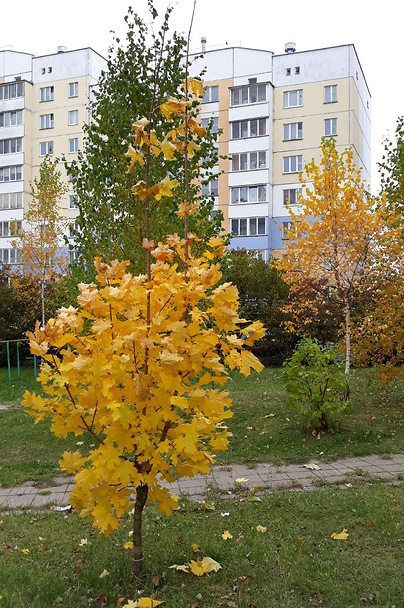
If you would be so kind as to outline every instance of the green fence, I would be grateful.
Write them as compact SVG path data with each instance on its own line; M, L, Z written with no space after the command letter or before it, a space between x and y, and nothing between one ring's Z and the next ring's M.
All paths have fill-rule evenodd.
M11 360L12 350L16 349L14 352L16 356L16 363L17 377L20 378L21 374L21 369L20 346L22 344L28 342L28 339L21 339L23 340L18 340L0 341L0 344L5 344L8 374L8 379L10 383L12 380L12 369ZM37 375L37 357L34 353L33 358L33 372L35 378Z

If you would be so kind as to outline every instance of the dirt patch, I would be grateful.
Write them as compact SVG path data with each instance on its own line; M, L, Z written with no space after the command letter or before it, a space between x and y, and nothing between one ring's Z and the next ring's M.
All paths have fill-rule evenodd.
M0 411L6 411L11 409L15 409L19 407L19 403L17 402L12 402L8 403L4 403L0 404Z

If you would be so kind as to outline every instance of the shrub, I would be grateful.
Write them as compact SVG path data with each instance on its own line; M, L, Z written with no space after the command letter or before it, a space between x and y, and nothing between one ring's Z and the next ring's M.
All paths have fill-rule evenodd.
M317 431L328 432L330 428L330 418L347 410L350 405L348 401L344 401L344 392L346 385L346 380L342 362L338 362L335 350L321 346L318 342L309 338L300 341L291 359L284 364L283 376L288 396L287 404L295 409L301 416L305 425L312 430Z

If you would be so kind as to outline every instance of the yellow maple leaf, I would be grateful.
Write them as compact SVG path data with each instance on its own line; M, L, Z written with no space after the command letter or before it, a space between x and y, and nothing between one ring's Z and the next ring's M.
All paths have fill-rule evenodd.
M30 553L30 550L26 548L24 548L20 551L25 555L26 555Z
M184 565L179 565L175 564L170 566L169 565L169 569L172 569L178 571L188 572L189 569L187 565L183 564Z
M238 478L234 481L236 482L234 483L241 484L248 482L249 480L248 478L240 477L242 478Z
M256 528L257 531L261 533L265 533L267 531L267 527L261 526L262 525L257 525Z
M176 146L166 137L163 141L161 145L161 150L167 160L174 160L175 158L175 153L177 150Z
M134 601L131 600L122 607L123 608L155 608L163 604L163 601L158 601L152 598L148 597L143 597L138 600Z
M138 152L131 146L130 146L126 155L130 160L131 161L130 165L128 169L128 173L130 173L134 171L135 164L137 163L141 165L144 165L144 160L143 155L139 152Z
M156 200L160 200L164 197L173 197L173 191L180 183L176 180L172 180L167 176L157 185L158 191L155 195Z
M188 85L188 92L190 92L195 95L199 97L203 97L204 95L204 91L203 82L200 80L193 78L189 78L185 81L184 85L184 89L186 89L186 85Z
M195 551L195 552L200 550L200 547L196 544L198 543L192 543L191 546L192 550Z
M131 541L129 541L125 543L124 542L124 546L123 544L124 549L133 549L133 542Z
M222 539L226 541L226 540L231 539L233 538L232 534L227 530L225 530L222 534Z
M196 560L191 560L188 565L191 572L197 576L202 576L213 571L216 572L221 569L221 565L210 557L204 557L195 561Z
M342 532L338 533L332 533L330 537L336 540L347 540L349 536L349 534L346 529L343 529Z

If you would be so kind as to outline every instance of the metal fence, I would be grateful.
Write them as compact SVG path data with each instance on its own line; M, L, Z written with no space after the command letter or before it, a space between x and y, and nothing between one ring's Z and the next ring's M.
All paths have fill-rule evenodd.
M21 374L21 364L20 349L20 345L28 342L28 339L23 339L19 340L0 341L0 345L5 343L6 353L8 375L8 379L10 383L12 380L12 367L16 367L11 364L12 359L11 355L14 348L17 349L14 351L16 356L15 358L16 362L17 377L20 378ZM33 372L35 378L37 375L37 357L34 353L33 358Z

